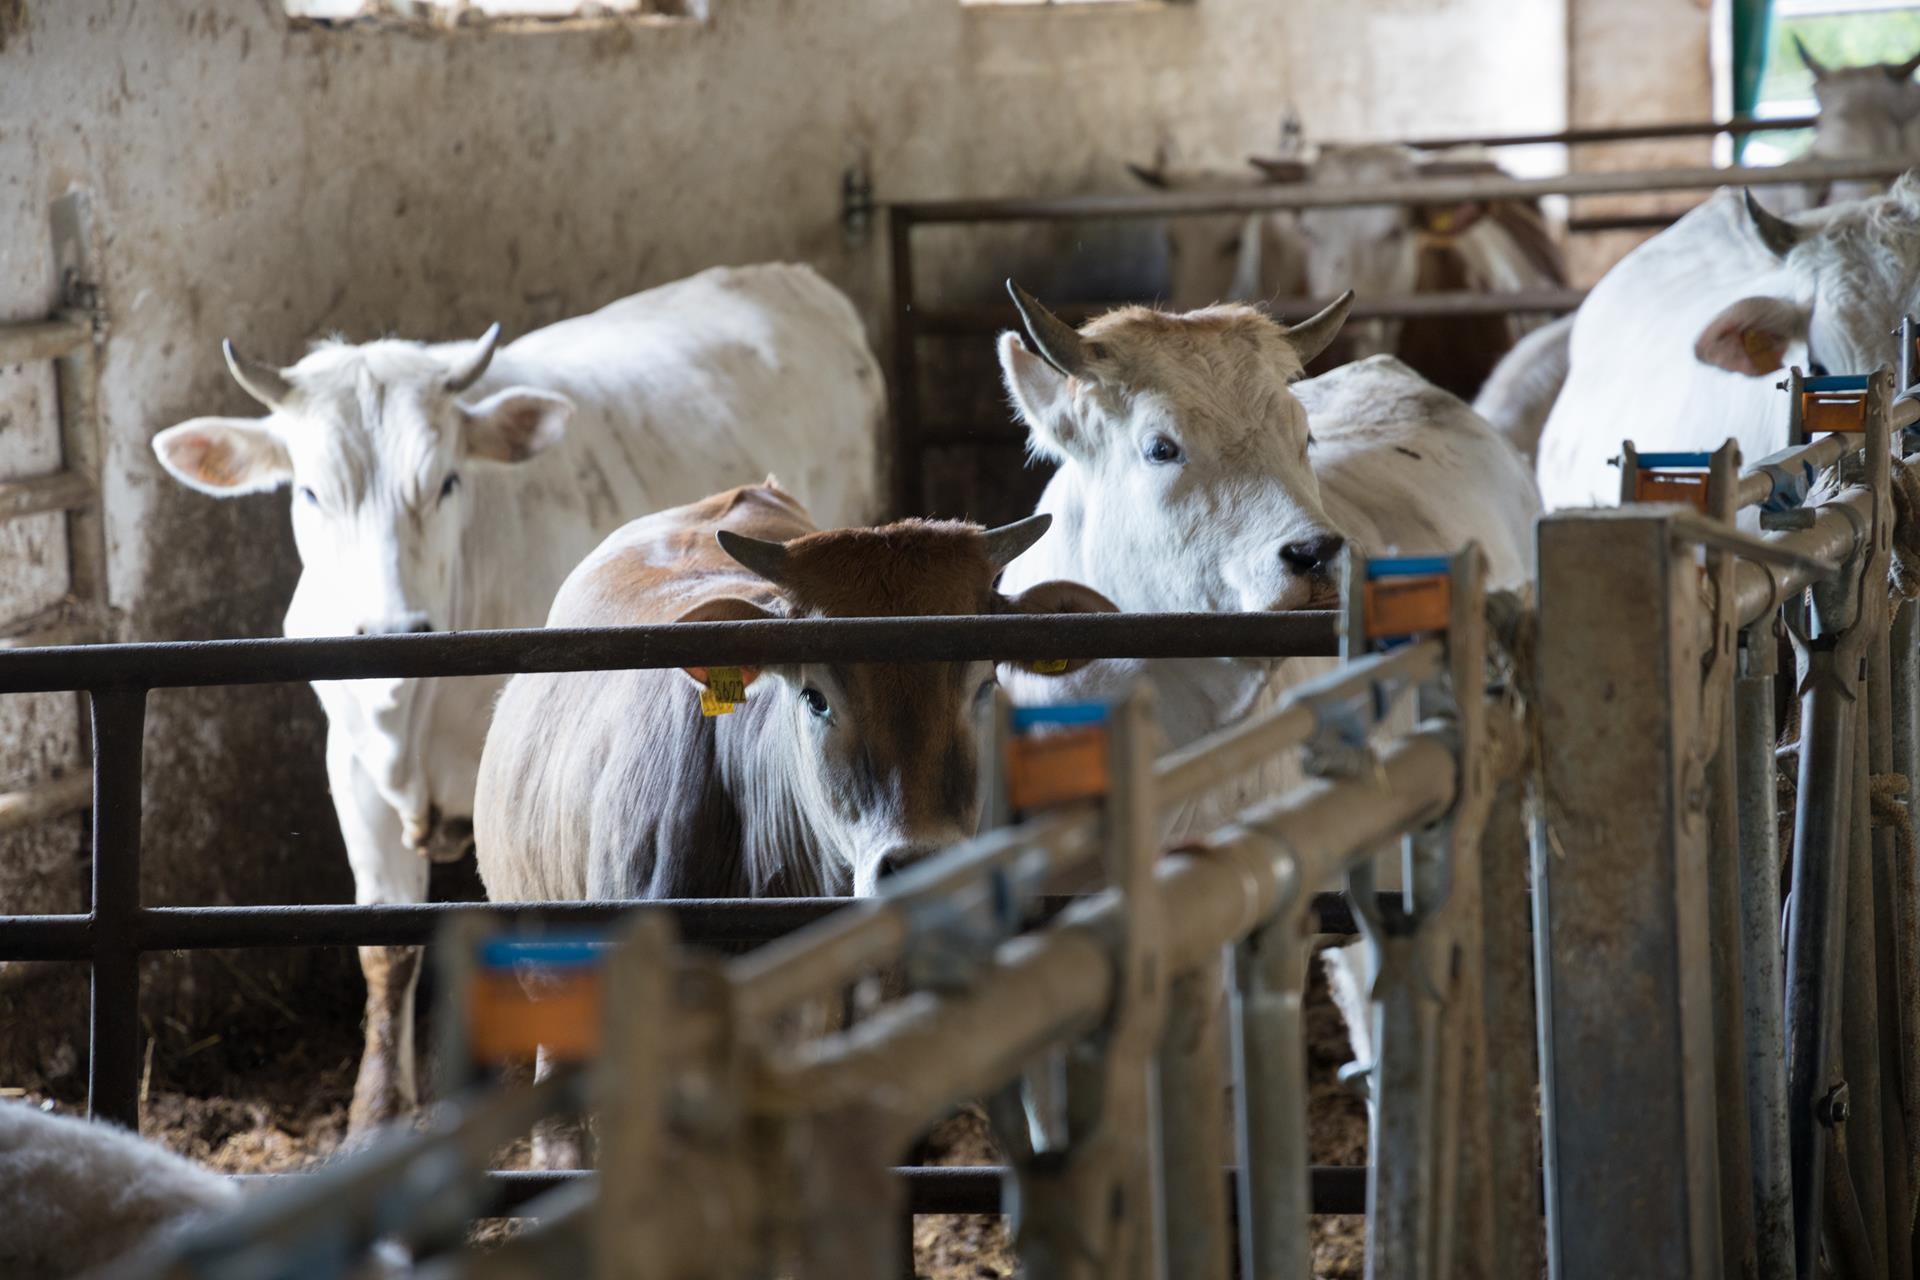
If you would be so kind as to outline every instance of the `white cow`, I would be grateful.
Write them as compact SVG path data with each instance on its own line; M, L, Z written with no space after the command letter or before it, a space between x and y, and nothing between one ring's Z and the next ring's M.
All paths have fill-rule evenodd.
M809 507L834 525L867 520L877 505L877 432L884 398L881 375L850 302L805 265L713 269L527 335L494 353L497 327L477 344L325 343L285 371L248 363L227 348L234 377L272 412L264 419L201 418L160 433L153 444L167 470L189 486L222 497L293 486L292 522L304 569L284 624L289 636L541 626L558 585L607 532L638 515L776 472ZM365 680L314 685L328 716L327 771L361 903L419 903L428 893L428 856L459 856L470 843L476 771L499 678L446 681ZM356 1131L405 1111L416 1099L412 1035L416 948L362 948L368 990L368 1040L350 1117Z
M1128 611L1265 611L1323 606L1335 599L1334 567L1347 540L1375 554L1452 552L1473 541L1487 553L1493 584L1511 586L1527 581L1537 498L1520 457L1460 401L1423 380L1392 357L1379 356L1300 382L1302 367L1334 339L1353 295L1289 331L1250 307L1229 304L1178 316L1135 307L1107 313L1078 332L1016 289L1027 335L1002 334L999 349L1005 382L1036 454L1059 465L1037 509L1054 517L1050 530L1005 576L1008 591L1057 577L1085 583ZM1003 671L1019 701L1109 697L1141 673L1159 686L1161 723L1173 746L1187 743L1273 704L1286 690L1331 668L1331 659L1099 662L1051 684ZM1179 820L1179 834L1201 834L1254 798L1297 783L1298 765L1288 761L1206 799ZM1347 983L1341 1005L1361 1059L1371 1059L1353 983Z
M24 1102L0 1103L0 1214L6 1226L0 1233L0 1274L12 1280L66 1280L236 1206L242 1198L237 1184L116 1126L46 1113Z
M1542 430L1563 387L1568 373L1571 335L1576 316L1571 313L1525 335L1496 365L1473 400L1473 410L1488 421L1529 464L1534 460Z
M1818 106L1815 135L1806 158L1830 160L1885 158L1920 154L1920 85L1912 77L1920 65L1920 54L1903 63L1872 64L1850 67L1827 67L1814 58L1797 35L1792 38L1797 51L1814 78L1814 91ZM1877 194L1883 185L1870 179L1805 187L1788 187L1770 198L1781 211L1798 212L1821 204L1843 202Z
M1750 462L1786 446L1789 405L1776 385L1783 365L1836 373L1863 373L1895 360L1897 345L1889 335L1904 314L1920 314L1920 176L1909 172L1886 194L1781 220L1740 192L1723 189L1668 229L1634 250L1599 282L1578 313L1572 337L1570 374L1540 440L1537 477L1549 508L1614 503L1620 480L1608 462L1629 437L1642 450L1706 451L1734 437Z

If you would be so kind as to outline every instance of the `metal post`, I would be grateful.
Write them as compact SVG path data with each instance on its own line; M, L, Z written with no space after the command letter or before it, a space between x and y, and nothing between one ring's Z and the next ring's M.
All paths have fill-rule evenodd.
M1888 900L1893 904L1893 938L1894 970L1897 976L1897 1070L1892 1077L1901 1083L1900 1107L1906 1139L1902 1152L1907 1162L1905 1217L1912 1222L1916 1200L1920 1195L1920 1167L1916 1167L1916 1146L1920 1144L1920 870L1911 856L1894 859ZM1909 815L1914 815L1920 790L1920 664L1920 605L1908 600L1895 611L1890 640L1890 696L1893 708L1891 729L1892 769L1909 780L1903 800ZM1895 1233L1900 1229L1898 1216L1890 1225Z
M1841 1072L1848 1085L1849 1111L1845 1126L1848 1169L1875 1275L1883 1272L1887 1240L1883 1150L1876 941L1869 767L1872 706L1880 700L1869 696L1865 723L1857 709L1853 765L1847 777L1853 792L1846 841L1832 852L1844 857L1843 873L1847 880L1840 987Z
M1788 1138L1780 938L1780 911L1774 713L1774 687L1779 651L1771 616L1744 631L1734 705L1740 863L1741 990L1744 994L1743 1025L1757 1280L1790 1280L1794 1271L1791 1162Z
M1171 1280L1228 1280L1229 1265L1227 1186L1218 1173L1226 1163L1221 1011L1225 997L1221 962L1217 961L1174 980L1169 998L1167 1027L1158 1057L1157 1085L1161 1181L1165 1205L1164 1274Z
M137 919L140 906L142 774L145 690L94 690L91 697L94 756L92 908L91 925L93 949L89 1076L89 1116L139 1129L139 959Z
M892 298L892 375L894 431L891 492L895 519L924 513L924 463L918 381L917 318L914 311L912 236L915 219L912 210L896 204L888 207L888 229Z
M1237 1186L1241 1276L1246 1280L1311 1280L1310 1185L1306 1124L1307 1087L1303 1005L1311 949L1298 918L1291 913L1254 931L1235 951L1234 1047L1236 1071L1236 1134L1241 1174Z
M1715 1051L1721 1240L1722 1263L1729 1275L1754 1276L1757 1267L1755 1209L1751 1179L1741 1172L1753 1168L1745 1053L1744 1001L1733 994L1742 991L1743 963L1740 835L1734 693L1738 660L1734 554L1724 548L1708 548L1705 561L1714 591L1713 631L1702 688L1702 737L1715 745L1708 766L1708 890L1712 978ZM1733 527L1737 514L1741 457L1736 442L1729 440L1712 454L1707 491L1708 515L1728 528Z
M1880 1213L1876 1241L1888 1275L1912 1274L1910 1122L1906 1109L1903 1052L1905 1029L1914 1014L1900 1002L1909 982L1899 967L1909 952L1901 943L1901 858L1892 828L1862 822L1871 827L1867 867L1852 884L1867 898L1872 934L1871 975L1873 979L1874 1065L1877 1074L1875 1140L1879 1148ZM1871 785L1870 779L1896 773L1894 743L1897 722L1903 715L1894 681L1891 647L1893 616L1876 591L1870 598L1873 632L1868 648L1868 685L1884 695L1868 699L1867 761L1862 786ZM1862 816L1867 819L1872 807L1869 801Z
M1826 1137L1818 1115L1832 1084L1832 1046L1840 967L1840 933L1846 885L1836 853L1847 849L1847 825L1852 798L1851 773L1858 667L1841 670L1832 647L1806 648L1801 655L1803 695L1790 912L1787 932L1786 993L1788 1119L1794 1179L1793 1191L1796 1274L1805 1280L1813 1278L1819 1250Z
M1538 659L1543 813L1533 855L1541 993L1549 1264L1555 1278L1718 1276L1719 1242L1711 976L1705 862L1705 776L1699 752L1699 578L1690 547L1677 544L1673 516L1655 508L1556 513L1538 525L1540 584Z

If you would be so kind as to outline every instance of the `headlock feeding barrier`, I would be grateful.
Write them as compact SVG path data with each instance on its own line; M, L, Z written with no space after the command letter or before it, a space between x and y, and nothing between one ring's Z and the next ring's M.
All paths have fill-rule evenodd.
M134 647L0 656L0 689L86 684L96 703L97 900L90 918L0 922L0 953L91 955L96 968L95 1100L122 1098L111 1072L134 1027L107 991L143 946L255 944L244 908L193 918L133 901L140 688L182 682L777 661L1325 652L1336 637L1343 663L1237 726L1155 759L1151 689L1093 708L1000 709L982 836L885 881L878 896L841 904L651 907L588 908L300 909L301 941L414 941L439 920L442 1098L428 1125L272 1191L122 1272L127 1276L345 1276L378 1239L407 1245L435 1277L895 1277L910 1211L1004 1210L1030 1277L1308 1278L1311 1211L1365 1208L1371 1276L1639 1276L1911 1276L1920 1136L1920 875L1909 811L1920 731L1920 478L1903 461L1920 403L1884 369L1851 378L1787 378L1794 442L1749 468L1731 443L1708 455L1622 451L1622 506L1542 518L1535 593L1488 592L1476 549L1424 560L1349 560L1335 616L719 624L602 632ZM1371 1165L1343 1174L1308 1166L1303 1008L1313 935L1339 925L1321 893L1344 889L1366 952ZM597 1118L597 1172L503 1178L486 1172L490 1154L531 1125L587 1112ZM966 1100L983 1101L1008 1162L993 1169L899 1170L919 1134ZM1254 801L1202 837L1165 847L1169 813L1279 757L1299 758L1300 785ZM463 1247L464 1223L514 1200L539 1225L489 1253ZM760 913L796 929L732 959L690 946ZM833 1028L808 1012L879 976L888 994L853 1025ZM1783 642L1792 652L1791 743L1781 747L1774 695ZM555 1066L531 1085L494 1071L538 1044ZM1911 329L1901 333L1900 383L1912 378Z
M1533 597L1485 592L1472 548L1434 562L1352 560L1338 614L786 621L623 629L27 648L0 652L0 692L88 692L93 764L92 811L93 890L86 914L0 918L0 958L91 965L90 1106L96 1116L137 1123L142 953L246 947L441 944L444 1061L460 1064L428 1126L273 1191L144 1265L146 1275L341 1275L380 1237L398 1237L445 1275L880 1276L898 1272L906 1213L1008 1210L1032 1275L1308 1276L1307 1214L1367 1211L1375 1276L1537 1275L1543 1254L1559 1276L1910 1276L1920 1169L1920 879L1910 812L1920 730L1920 488L1904 465L1916 409L1911 325L1892 372L1787 379L1791 447L1745 468L1731 444L1708 455L1621 451L1623 507L1544 518ZM1347 662L1271 711L1157 761L1148 752L1151 691L1076 716L1006 711L985 836L895 879L873 900L174 908L140 901L141 756L147 691L180 686L803 661L1336 656ZM913 307L911 237L914 226L1705 187L1733 170L1334 189L922 204L893 209L898 365L911 375L916 335L973 332L988 319ZM1312 936L1358 931L1369 953L1371 1166L1307 1166L1302 1004ZM539 1119L584 1109L599 1116L598 1173L490 1175L492 1152ZM1263 762L1298 753L1306 781L1165 852L1165 814ZM897 1169L917 1133L964 1099L983 1099L1009 1157L1004 1169ZM89 322L75 317L7 331L0 358L68 360L77 422L91 413ZM878 972L898 990L856 1026L828 1032L797 1013ZM521 1201L542 1229L486 1256L459 1249L465 1221ZM574 1049L561 1069L532 1086L496 1083L486 1069L536 1040ZM5 515L87 505L90 489L67 474L15 487ZM1755 182L1885 176L1899 166L1879 160L1816 163L1745 176ZM1793 655L1792 742L1780 746L1774 692L1783 644ZM723 962L690 944L761 944Z

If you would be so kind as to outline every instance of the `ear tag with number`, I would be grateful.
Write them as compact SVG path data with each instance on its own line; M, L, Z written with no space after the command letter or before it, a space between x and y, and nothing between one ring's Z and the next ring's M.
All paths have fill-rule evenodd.
M701 708L703 716L712 717L731 713L746 701L745 685L740 667L707 667L707 680L701 692Z
M1051 659L1049 660L1034 660L1026 663L1027 669L1037 674L1048 675L1057 675L1065 673L1070 665L1070 660L1062 659Z

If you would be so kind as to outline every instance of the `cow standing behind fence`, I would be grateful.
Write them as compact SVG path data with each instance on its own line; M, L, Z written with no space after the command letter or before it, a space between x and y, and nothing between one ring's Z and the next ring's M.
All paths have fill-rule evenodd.
M816 509L835 522L867 519L877 505L882 378L848 299L803 265L717 268L529 334L495 353L493 331L477 345L432 346L391 340L356 346L329 341L285 371L229 357L236 379L271 411L266 419L201 418L161 433L153 444L165 467L184 483L220 498L294 486L293 525L304 568L285 622L289 636L538 626L563 578L602 535L634 516L779 470ZM329 718L328 773L360 903L424 901L429 857L460 856L470 844L474 780L498 679L394 680L315 684ZM368 1039L350 1113L355 1130L401 1114L416 1102L412 1008L419 958L417 948L361 948L368 989Z
M1004 377L1036 453L1060 465L1038 507L1055 518L1047 535L1007 574L1008 589L1053 576L1086 582L1129 611L1287 610L1323 606L1335 599L1338 558L1348 539L1374 552L1426 553L1477 543L1488 555L1493 583L1516 586L1530 577L1530 534L1539 503L1519 457L1464 405L1389 357L1377 357L1301 382L1301 369L1332 341L1351 297L1289 330L1249 307L1224 306L1176 316L1133 307L1107 314L1077 331L1017 291L1026 332L999 340ZM1188 743L1275 704L1288 688L1329 668L1326 660L1102 662L1050 687L1010 676L1018 700L1107 698L1144 669L1158 686L1161 724L1174 746ZM1204 834L1250 801L1298 783L1297 762L1284 757L1177 818L1181 834ZM1341 1003L1362 1061L1370 1056L1359 1006L1350 998ZM1365 988L1346 981L1335 988L1350 997Z

